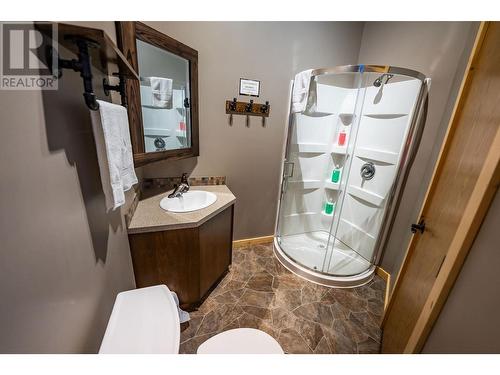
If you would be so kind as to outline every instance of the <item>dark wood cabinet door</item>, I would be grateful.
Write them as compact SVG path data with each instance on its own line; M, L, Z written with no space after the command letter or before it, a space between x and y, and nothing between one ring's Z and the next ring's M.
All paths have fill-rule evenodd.
M200 293L204 296L211 288L225 273L231 263L232 245L232 230L227 230L232 227L232 218L233 212L232 207L227 209L202 225L199 232L200 242L200 263L202 266L200 269Z
M223 277L231 264L232 248L233 216L233 205L209 219L199 227L192 228L134 234L129 235L130 246L136 284L138 288L162 284L167 285L169 289L177 293L182 307L189 310L196 308Z

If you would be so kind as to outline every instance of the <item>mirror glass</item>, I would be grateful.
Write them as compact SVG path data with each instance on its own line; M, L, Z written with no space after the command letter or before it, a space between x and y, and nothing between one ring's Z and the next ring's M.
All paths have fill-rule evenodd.
M154 152L187 148L191 147L191 116L190 105L191 101L190 92L190 67L189 60L140 40L136 39L137 50L138 70L140 77L140 93L144 134L145 152Z

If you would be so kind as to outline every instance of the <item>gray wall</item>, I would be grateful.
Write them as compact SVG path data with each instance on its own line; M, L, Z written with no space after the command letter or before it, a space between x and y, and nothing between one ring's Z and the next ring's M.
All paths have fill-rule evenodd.
M416 221L425 195L449 120L473 43L478 24L470 22L367 22L364 29L358 62L368 64L379 64L399 66L419 71L432 79L428 115L419 150L408 178L400 207L396 216L395 223L381 262L382 267L393 276L390 281L394 282L405 255L411 234L409 230L410 224Z
M1 134L0 141L0 169L2 176L0 187L0 295L3 301L0 314L0 353L19 352L48 353L97 351L116 295L119 291L134 288L134 283L123 213L106 214L88 112L83 103L81 81L76 73L65 72L60 91L49 93L0 91ZM273 234L279 183L279 174L286 116L289 81L297 71L312 67L350 64L357 61L363 27L363 23L212 23L168 22L149 25L199 50L200 56L200 132L201 156L176 162L163 162L144 167L145 176L176 176L186 171L195 175L225 175L238 200L235 221L235 239ZM464 40L468 34L467 25L410 25L406 35L403 24L370 25L365 29L359 62L410 66L418 62L429 68L414 67L434 77L433 95L442 92L434 107L446 106L456 59L462 58ZM262 85L261 100L270 100L272 108L266 128L262 128L259 119L253 119L249 129L244 126L244 118L235 118L233 127L229 127L224 112L224 101L236 95L239 77L261 79ZM82 24L103 29L115 40L114 22L91 22ZM398 41L420 41L418 53L410 46L387 43L395 36L407 35ZM441 115L437 114L434 119L438 123ZM97 87L101 77L95 76Z
M351 64L357 61L363 23L295 22L164 22L147 22L150 26L190 46L199 51L200 153L200 157L175 162L165 161L144 167L144 177L179 176L183 172L191 172L191 176L227 175L229 187L237 197L234 239L273 235L279 186L282 149L288 109L289 83L296 73L307 68ZM261 102L269 100L271 105L271 114L264 129L259 118L252 118L250 128L245 128L245 116L235 116L232 128L228 124L228 118L225 112L225 100L237 97L239 78L261 79L261 96L256 101ZM240 98L248 101L248 96Z
M55 92L0 92L2 135L0 139L0 169L3 177L0 186L1 237L0 266L0 295L4 302L0 311L0 353L66 353L97 352L117 293L135 287L123 212L106 213L88 111L83 103L81 81L77 73L67 71L60 83L60 90ZM313 66L344 64L356 61L363 24L301 23L296 24L266 23L257 25L250 23L152 23L154 27L198 49L200 56L201 158L177 162L167 162L148 167L150 175L168 176L194 170L194 175L228 175L230 186L238 197L237 238L272 234L278 187L280 161L287 108L288 83L295 72ZM229 128L224 113L224 100L235 96L239 77L262 79L262 100L271 100L272 115L266 128L262 128L259 121L252 121L251 129L246 129L242 118L235 119L233 128ZM83 25L103 29L115 40L114 22L78 22ZM99 86L102 76L95 75L96 92L102 93Z
M89 114L83 102L81 81L77 73L65 71L59 91L41 93L34 91L0 91L1 136L0 141L0 169L2 178L0 184L0 296L2 300L0 310L0 353L66 353L97 352L117 293L135 287L125 224L121 211L106 214ZM98 86L102 76L96 75L95 81ZM99 27L114 25L110 23Z
M423 353L500 353L500 325L498 321L500 314L500 297L498 289L500 282L499 266L500 262L500 253L499 249L500 237L499 227L500 219L500 196L497 192L454 286L433 328L423 349Z

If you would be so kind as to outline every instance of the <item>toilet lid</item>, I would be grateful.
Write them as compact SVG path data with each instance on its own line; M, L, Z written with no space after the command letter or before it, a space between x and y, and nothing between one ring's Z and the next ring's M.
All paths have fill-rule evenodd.
M226 331L216 335L201 344L198 348L197 353L200 354L285 354L277 341L268 334L258 329L246 328L239 328Z
M180 340L180 328L179 317L176 303L169 289L164 285L159 285L122 292L118 294L106 330L99 353L118 354L171 354L178 353Z

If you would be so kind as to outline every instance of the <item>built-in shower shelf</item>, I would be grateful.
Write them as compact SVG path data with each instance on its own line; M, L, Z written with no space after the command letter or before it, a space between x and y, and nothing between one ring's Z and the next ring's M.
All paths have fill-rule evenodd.
M160 137L170 137L172 132L170 129L158 128L144 128L144 136L151 137L155 137L153 138Z
M309 110L302 113L303 116L314 117L325 117L335 115L335 113L331 112L319 111L315 110L313 111Z
M328 150L328 146L327 144L319 143L296 143L298 144L293 144L291 148L293 152L306 153L326 153Z
M174 131L176 132L176 136L180 138L186 138L187 136L187 135L186 131L178 130Z
M321 187L323 183L319 180L289 180L288 183L289 184L291 188L300 189L316 189Z
M331 153L336 154L346 154L347 150L347 146L342 146L334 145L333 147L332 145Z
M369 203L376 206L380 206L382 203L384 199L384 197L369 191L365 189L363 189L353 185L350 185L347 192L351 195Z
M335 183L328 180L326 180L325 183L325 188L333 190L340 190L340 183Z
M308 212L303 212L285 215L282 217L290 222L302 223L302 225L303 225L305 221L314 220L318 217L318 212L312 212L306 211Z
M339 113L338 115L343 125L349 125L352 123L353 119L356 116L352 113Z
M379 150L361 147L356 148L356 156L360 158L383 162L389 164L395 165L398 160L398 154L393 152Z
M343 218L342 218L337 232L339 235L339 239L345 243L353 245L357 243L363 243L366 247L370 248L374 246L376 241L376 238L355 224Z
M364 114L365 117L368 117L376 119L393 119L403 117L408 115L406 114Z

